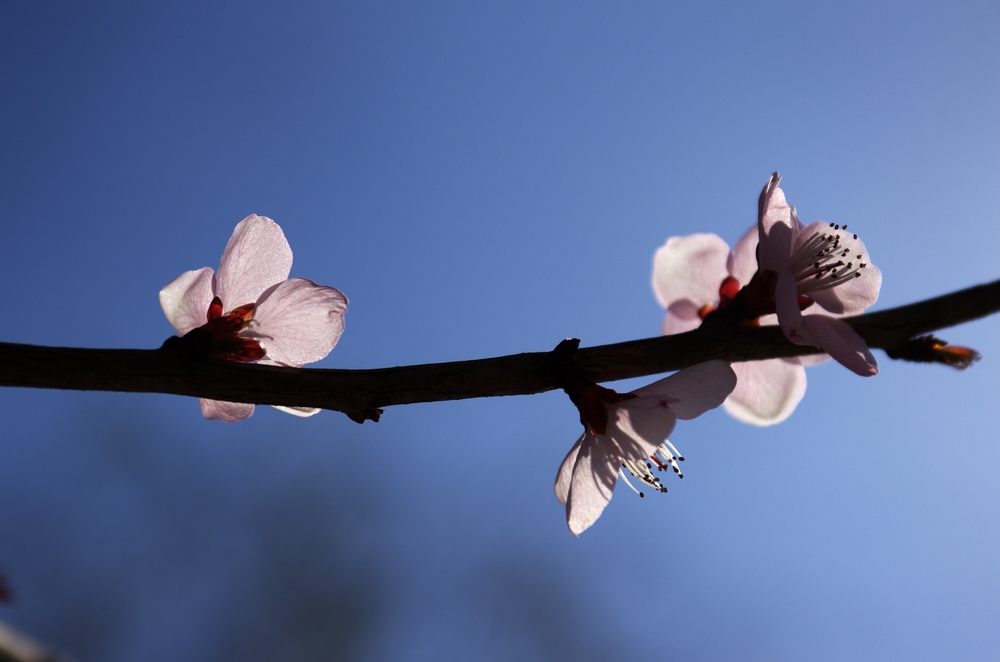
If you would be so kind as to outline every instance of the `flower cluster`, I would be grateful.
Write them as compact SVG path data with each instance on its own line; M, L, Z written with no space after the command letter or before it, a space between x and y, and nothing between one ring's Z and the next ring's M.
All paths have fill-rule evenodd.
M821 348L825 355L730 364L719 359L698 364L634 391L620 394L569 371L562 385L580 413L584 431L561 464L555 481L555 496L565 506L568 528L576 536L592 526L608 505L619 477L641 496L624 472L655 491L668 491L654 471L671 471L682 477L679 452L668 438L679 419L692 419L721 404L739 420L760 426L782 422L793 412L806 390L805 366L831 357L861 376L877 375L878 367L864 340L839 317L861 312L876 302L882 280L879 270L872 265L862 241L844 226L819 222L803 226L780 187L780 176L773 174L759 197L757 222L732 249L713 233L671 238L655 253L653 291L667 312L662 334L689 332L723 307L733 314L718 319L749 325L777 324L790 342ZM224 251L217 272L208 267L182 274L159 293L163 311L181 338L174 343L188 353L206 358L296 367L324 358L335 346L343 330L347 299L339 290L301 278L289 278L293 255L280 227L269 218L251 215L237 225ZM949 348L932 337L910 350L915 355L965 368L977 355L966 348ZM251 416L254 405L201 399L203 416L232 422ZM278 408L305 417L319 410L299 407Z
M667 438L678 419L691 419L721 404L738 420L757 425L772 425L788 418L804 395L806 387L805 366L832 358L861 376L878 374L877 364L863 339L838 316L860 313L876 302L882 280L879 270L871 264L863 242L845 226L819 222L803 226L779 187L780 176L774 173L759 197L757 222L732 249L714 233L670 238L655 254L653 276L653 291L667 312L661 333L668 335L693 330L718 309L740 303L738 322L751 325L778 324L790 342L815 346L827 354L731 364L721 361L704 362L628 394L620 394L595 384L565 389L579 410L585 430L562 463L555 482L556 498L565 505L568 527L575 536L592 526L608 504L619 476L627 482L625 470L656 491L667 491L653 469L679 471L680 454Z
M293 253L280 227L268 217L250 215L237 225L223 253L217 273L209 267L184 273L162 289L159 296L161 306L167 318L189 350L210 358L296 367L323 359L336 344L343 330L348 299L338 290L303 278L289 278ZM201 411L206 418L231 422L247 418L254 412L253 404L200 399ZM299 407L276 407L291 414L310 417L319 409Z

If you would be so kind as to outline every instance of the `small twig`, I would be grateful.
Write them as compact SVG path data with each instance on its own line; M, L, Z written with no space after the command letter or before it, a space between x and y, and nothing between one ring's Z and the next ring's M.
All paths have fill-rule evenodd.
M564 352L533 352L486 359L366 370L296 369L193 358L164 348L150 350L81 349L0 343L0 386L166 393L239 402L323 408L343 412L356 421L376 420L381 408L394 405L506 395L527 395L560 388L559 365L567 361L591 381L600 382L665 373L712 359L746 361L814 354L818 349L788 343L778 327L739 327L709 324L687 333L580 349L566 357ZM996 281L909 305L845 319L872 346L897 356L913 337L1000 312L1000 281Z

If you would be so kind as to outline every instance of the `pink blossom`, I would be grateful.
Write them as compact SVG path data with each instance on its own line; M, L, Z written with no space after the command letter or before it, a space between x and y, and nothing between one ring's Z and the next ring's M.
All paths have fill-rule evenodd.
M697 328L708 313L731 300L739 289L749 283L756 271L757 230L754 226L740 239L732 253L725 241L713 234L700 234L671 238L655 253L652 283L655 295L667 311L662 330L663 335L682 333ZM734 363L732 367L739 379L736 387L723 404L727 412L742 422L762 426L780 423L791 415L805 394L806 382L804 362L813 363L819 360L815 356ZM777 319L773 314L759 318L760 324L775 324Z
M570 531L577 536L592 525L599 517L609 502L623 466L638 479L657 490L666 491L650 470L654 461L660 469L671 468L680 475L677 460L683 460L667 438L674 428L677 419L692 419L719 405L736 385L736 377L727 362L715 360L693 366L630 393L622 394L592 384L578 403L585 429L562 463L555 482L555 495L566 507L567 521Z
M863 243L856 234L847 233L847 227L821 221L803 227L778 185L782 178L775 172L761 193L758 212L759 270L764 276L776 277L773 287L775 307L779 324L787 338L794 343L819 347L847 368L862 376L871 376L878 373L877 363L863 339L846 323L832 316L819 314L802 315L800 296L835 315L858 314L877 301L881 283L881 272L870 262Z
M760 283L762 276L758 275L757 252L759 229L755 226L745 233L731 253L727 244L713 233L670 238L655 254L652 283L657 299L668 310L661 333L669 335L696 329L707 314L732 300L738 291L756 278L760 287L755 289L756 296L765 291L767 300L752 302L759 312L774 312L774 274L769 277L771 289ZM724 403L725 410L742 422L762 426L780 423L791 415L805 394L807 382L804 366L813 365L829 359L825 354L814 356L735 363L733 368L738 377L738 385ZM860 312L876 299L881 276L874 266L859 267L860 261L849 268L863 273L851 281L815 279L817 259L813 258L812 281L803 283L797 293L809 297L803 302L809 304L815 301L835 314L850 314ZM844 233L839 244L843 249L850 245L855 255L865 255L863 243ZM820 324L809 321L811 317L833 318L821 315L815 306L810 306L799 314L809 325ZM778 323L778 317L773 314L763 314L746 322L767 325ZM858 297L855 288L862 284L867 292ZM854 332L845 323L833 319L833 323ZM821 266L841 261L823 258ZM843 301L840 311L832 301ZM796 300L796 311L802 302ZM830 270L841 267L828 265Z
M343 330L347 299L339 290L302 278L289 278L293 253L280 227L268 217L250 215L237 225L225 249L217 273L209 267L184 273L162 289L159 298L164 313L188 349L210 358L296 367L323 359L336 344ZM255 405L200 399L202 413L207 418L231 422L247 418L253 413ZM301 416L314 415L319 409L293 407L276 407L286 412Z

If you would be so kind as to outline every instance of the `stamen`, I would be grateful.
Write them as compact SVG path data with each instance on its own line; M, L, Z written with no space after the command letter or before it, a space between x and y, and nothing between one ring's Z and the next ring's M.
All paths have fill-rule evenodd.
M635 488L627 478L624 473L620 468L619 471L619 475L624 481L627 486L634 492L640 496L640 498L644 498L644 494Z
M653 464L656 464L659 471L672 469L682 479L683 475L677 463L684 460L677 449L669 440L665 440L649 459L649 461L638 461L624 460L621 466L640 481L660 492L667 493L667 488L661 483L660 478L652 473ZM620 468L619 473L624 479L627 485L635 492L643 496L643 492L639 492L631 485Z
M860 277L860 270L866 267L863 253L854 253L855 259L850 259L855 246L842 245L842 238L852 236L857 241L857 235L841 235L839 231L847 228L831 222L825 232L816 232L804 240L791 257L789 267L798 282L800 294L807 294L835 287L852 278ZM845 259L851 260L845 263Z

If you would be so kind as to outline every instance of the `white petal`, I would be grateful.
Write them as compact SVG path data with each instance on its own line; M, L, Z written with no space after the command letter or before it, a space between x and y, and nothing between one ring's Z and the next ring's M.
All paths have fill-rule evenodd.
M669 402L671 410L678 419L686 420L694 418L708 410L719 406L736 387L737 379L729 363L721 360L711 360L682 370L668 377L636 390L633 393L640 397L651 396L665 396Z
M841 258L846 262L853 262L856 267L863 261L868 265L857 272L859 276L846 279L835 287L808 293L823 309L836 314L854 314L862 312L877 301L882 280L881 272L872 264L864 243L853 235L839 230L841 250L849 253ZM796 250L816 233L830 232L829 223L817 222L805 227L797 241Z
M577 536L592 525L599 518L612 496L622 458L614 444L604 436L587 434L583 440L575 462L566 504L568 526L571 532Z
M758 266L757 261L758 230L756 226L752 226L736 244L727 263L728 273L738 280L742 286L748 284L757 270Z
M251 214L238 224L223 253L216 279L216 293L221 299L226 313L240 306L256 302L263 292L270 287L287 279L292 263L292 251L280 228L272 219Z
M782 359L786 361L796 363L803 366L808 367L816 366L828 362L831 358L829 354L817 353L819 354L814 354L790 358Z
M214 296L212 288L213 269L206 267L199 270L186 272L164 287L159 294L159 300L166 317L178 334L182 336L190 331L207 323L208 308Z
M621 451L623 459L635 462L641 462L651 457L672 431L676 423L676 417L672 409L672 404L667 397L660 395L649 395L625 401L609 408L608 436L615 442Z
M554 488L557 499L565 506L567 502L571 484L573 471L581 445L586 435L582 435L573 446L560 466L557 476Z
M775 172L762 191L759 202L758 225L760 268L777 272L788 268L792 251L792 246L797 234L797 226L792 208L787 204L783 191L779 188L780 176Z
M842 320L823 315L803 315L800 333L802 340L800 344L811 344L822 349L841 364L861 376L872 376L878 373L877 363L864 340L852 327Z
M807 383L805 369L802 365L782 359L771 359L760 361L734 363L732 367L738 378L737 385L724 404L725 409L736 419L748 424L759 426L768 426L782 422L790 416L804 396Z
M869 262L866 267L858 272L861 276L848 279L845 283L836 287L809 294L817 303L829 312L850 315L861 313L877 301L882 281L882 276L880 270Z
M814 354L810 355L787 358L783 360L808 367L822 364L830 360L830 356L825 354ZM761 326L778 325L777 314L771 314L760 317L758 320ZM815 306L812 306L801 312L802 316L813 314L822 314L822 310Z
M654 292L663 308L669 308L675 301L688 300L698 306L717 303L719 297L719 286L728 274L726 263L729 256L729 246L715 234L696 234L687 236L671 238L655 253L652 282Z
M272 405L273 408L298 417L310 417L320 412L321 408L297 407L293 407Z
M662 335L672 335L693 330L699 327L702 321L699 315L699 307L687 300L673 302L669 308L665 317L661 332Z
M254 408L254 404L228 402L206 399L200 399L201 410L205 418L221 420L225 422L234 422L245 419L252 415Z
M793 342L800 342L799 332L801 325L802 314L798 301L798 288L794 277L788 269L778 272L778 277L775 287L774 299L777 313L777 320L786 338Z
M333 349L344 329L344 316L347 306L347 299L338 289L319 285L307 279L295 278L286 281L269 291L258 301L252 320L241 336L257 339L265 350L269 360L285 365L296 367L322 359Z

